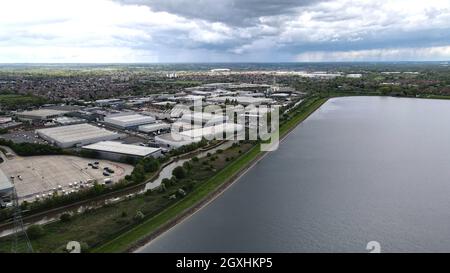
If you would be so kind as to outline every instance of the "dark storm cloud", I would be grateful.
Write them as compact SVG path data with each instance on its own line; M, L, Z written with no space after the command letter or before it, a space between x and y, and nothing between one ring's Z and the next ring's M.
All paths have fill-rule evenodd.
M327 0L194 0L115 0L124 4L129 4L146 5L150 7L155 11L163 11L189 18L201 19L216 22L222 22L231 25L241 26L256 23L260 17L294 13L299 8L326 1Z

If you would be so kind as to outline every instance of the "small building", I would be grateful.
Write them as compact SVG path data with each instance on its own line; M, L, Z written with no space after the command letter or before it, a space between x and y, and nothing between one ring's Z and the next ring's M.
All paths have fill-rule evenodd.
M81 149L93 151L97 152L99 156L106 159L119 161L125 158L129 157L137 159L145 158L150 156L156 158L161 156L161 148L157 148L140 146L120 143L121 142L107 141L103 141L85 146Z
M79 147L93 143L101 141L118 139L122 136L117 133L85 123L83 124L72 125L57 127L36 130L36 133L42 138L50 143L62 148Z
M95 101L95 104L102 107L106 106L110 106L123 105L124 103L124 101L120 99L100 99Z
M12 122L12 117L0 117L0 124L4 124L7 123Z
M155 118L135 113L119 113L121 114L116 114L107 116L104 118L104 122L112 126L122 129L137 129L139 126L148 124L155 123Z
M13 186L10 180L9 179L1 169L0 170L0 198L3 197L9 196L12 194L13 190Z

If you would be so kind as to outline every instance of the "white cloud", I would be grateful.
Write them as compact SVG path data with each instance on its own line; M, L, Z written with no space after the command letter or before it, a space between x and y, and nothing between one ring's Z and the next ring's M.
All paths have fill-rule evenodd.
M399 60L416 56L425 59L449 56L426 48L446 48L450 43L450 2L439 0L393 0L379 1L375 0L355 1L350 0L308 1L300 8L287 8L298 5L293 1L272 5L266 0L252 0L251 4L241 1L227 11L235 12L239 9L249 9L239 13L254 16L244 24L238 24L236 15L230 19L207 21L208 17L196 18L192 16L184 17L183 12L175 12L186 7L176 5L177 1L171 1L171 12L157 11L150 5L126 5L110 0L2 0L0 6L2 13L0 17L0 62L43 62L47 60L62 62L100 62L209 61L239 60L278 61L293 61L299 58L314 59L338 58L338 54L344 57L353 52L365 53L372 60L391 58ZM189 15L213 8L210 0L191 3ZM409 54L415 48L422 48L419 55ZM216 10L214 14L227 15ZM147 1L131 1L138 3ZM275 12L271 8L280 9Z
M336 61L343 61L347 62L356 61L395 61L400 60L407 61L448 60L450 59L450 46L441 46L439 47L407 48L391 48L364 50L336 51L315 51L302 53L296 56L296 61L303 62L313 62Z

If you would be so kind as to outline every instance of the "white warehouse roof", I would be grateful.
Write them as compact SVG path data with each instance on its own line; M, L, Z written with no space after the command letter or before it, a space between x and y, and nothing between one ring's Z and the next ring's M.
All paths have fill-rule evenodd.
M191 113L187 113L182 116L180 120L180 121L189 123L194 122L194 124L199 124L208 123L209 125L213 125L219 123L223 123L227 121L228 120L228 116L221 115L217 114L213 114L206 112L193 112Z
M231 102L236 100L239 104L246 105L251 105L249 104L258 105L268 103L272 103L273 101L272 99L268 98L257 98L245 96L234 96L236 97L230 96L225 96L221 97L216 97L207 99L207 101L219 103L225 103L227 100Z
M156 123L152 124L144 125L139 126L138 130L141 132L148 133L154 132L160 130L166 130L171 128L171 124L165 123Z
M203 139L199 138L193 138L174 133L175 134L169 133L161 135L155 137L155 142L163 145L170 146L170 148L178 148L182 146L191 144L197 142L199 142Z
M229 123L225 123L221 124L217 124L217 125L200 128L187 131L180 132L179 134L187 137L195 138L199 138L206 137L204 138L222 137L223 133L230 133L239 132L243 130L243 126L239 124Z
M5 193L12 191L13 187L13 186L9 179L4 173L1 169L0 172L0 196Z
M134 113L129 113L131 114L125 114L113 115L105 117L104 120L107 123L118 126L123 128L137 126L146 124L153 123L155 122L155 118L152 117Z
M34 110L21 112L17 113L18 116L25 117L31 117L44 119L48 117L55 116L61 116L69 112L68 111L49 109L37 109L39 110Z
M77 145L85 145L104 140L111 140L119 138L121 136L117 133L108 130L84 123L85 124L80 124L36 130L37 134L44 139L57 145L63 148L71 147Z
M82 147L85 149L94 150L98 151L109 152L127 155L146 157L160 151L162 149L158 148L146 147L134 145L119 143L121 142L107 141L102 141L97 143L85 146Z

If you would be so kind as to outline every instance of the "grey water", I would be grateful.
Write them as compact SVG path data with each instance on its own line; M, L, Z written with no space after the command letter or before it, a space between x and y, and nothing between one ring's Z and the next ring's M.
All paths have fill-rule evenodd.
M245 175L214 201L152 242L141 248L137 252L365 252L368 241L380 242L382 252L450 252L450 101L384 97L347 97L330 99L290 134L277 150L269 154Z

